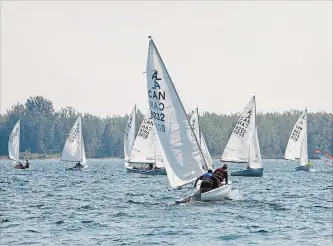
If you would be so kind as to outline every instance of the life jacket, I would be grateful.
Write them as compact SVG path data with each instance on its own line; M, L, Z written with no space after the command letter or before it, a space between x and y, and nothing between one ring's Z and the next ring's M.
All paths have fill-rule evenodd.
M224 170L223 170L220 168L219 168L215 170L214 175L222 182L224 179L225 178L223 172L224 174Z
M203 176L202 180L210 180L213 176L213 174L209 173L205 173Z

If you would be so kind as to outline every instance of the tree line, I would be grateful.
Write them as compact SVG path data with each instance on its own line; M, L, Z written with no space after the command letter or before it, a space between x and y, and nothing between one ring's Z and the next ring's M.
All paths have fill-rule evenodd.
M61 108L59 111L55 111L53 104L50 100L40 96L31 97L23 104L18 103L5 113L0 115L0 156L4 156L8 155L7 143L11 130L19 119L21 120L21 133L20 152L25 152L43 154L61 154L64 145L68 134L71 128L79 114L74 108L70 107ZM82 115L83 137L85 141L85 148L87 157L94 158L117 157L123 157L123 134L128 115L123 116L115 115L102 118L86 113ZM257 125L262 158L283 158L289 136L294 125L301 113L299 110L292 110L282 113L257 113ZM229 115L204 112L200 119L200 128L205 138L209 150L212 156L219 157L222 153L226 145L232 131L238 119L239 114L233 114ZM317 149L333 154L333 140L332 136L333 130L333 114L325 112L317 112L315 113L308 113L308 149L310 158L314 158L314 150ZM138 130L144 116L140 110L137 111L136 129Z

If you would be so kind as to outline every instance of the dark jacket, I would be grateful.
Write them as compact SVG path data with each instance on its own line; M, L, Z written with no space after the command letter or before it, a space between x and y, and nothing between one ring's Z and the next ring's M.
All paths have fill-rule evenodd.
M218 168L214 171L214 176L215 176L221 181L219 182L223 182L225 179L225 183L228 184L228 173L227 169L223 169L222 167Z

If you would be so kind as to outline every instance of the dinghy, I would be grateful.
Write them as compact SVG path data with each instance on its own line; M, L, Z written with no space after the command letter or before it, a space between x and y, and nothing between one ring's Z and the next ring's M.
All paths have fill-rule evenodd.
M308 155L307 130L307 110L306 108L299 118L293 128L289 138L284 158L287 160L291 160L295 161L295 160L299 159L300 163L300 164L297 168L296 166L296 171L309 171L312 169L310 165L309 166Z
M88 167L87 163L86 158L84 143L82 132L82 123L81 116L78 117L78 118L71 129L65 143L61 157L60 161L71 162L76 162L76 163L80 162L83 167L84 168ZM65 170L81 170L81 168L76 167L72 167L67 169Z
M130 164L126 167L128 172L150 175L167 175L162 161L156 162L156 158L159 158L159 142L157 138L151 114L149 110L142 122L131 151L130 157L128 163Z
M243 111L235 126L221 157L221 161L226 162L243 163L247 163L248 165L247 169L235 172L231 172L231 176L263 177L263 172L262 163L260 151L259 142L256 125L256 107L255 96L253 96Z
M24 166L19 164L19 158L20 140L20 119L15 125L9 137L8 146L9 159L12 160L12 164L15 169L28 169Z
M166 170L169 183L172 188L178 188L196 180L196 178L204 174L204 169L208 169L206 162L197 138L192 128L181 101L165 66L153 40L150 37L146 70L147 78L147 90L152 119L153 119L156 133L161 145L161 154ZM198 195L199 199L203 201L210 201L221 200L225 198L227 191L231 189L230 185L224 185L219 188Z

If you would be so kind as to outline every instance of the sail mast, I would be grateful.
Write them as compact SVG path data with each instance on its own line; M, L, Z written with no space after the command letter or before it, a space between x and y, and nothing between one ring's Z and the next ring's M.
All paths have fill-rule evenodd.
M200 146L197 138L192 127L190 127L191 129L191 131L194 136L196 142L199 147L200 153L206 167L206 168L208 167L206 161L202 152L201 146ZM164 62L151 36L147 37L151 40L157 53L160 58L163 64L165 68L165 66ZM169 74L167 69L165 69L165 70L167 74L170 79L170 82L174 88L176 94L178 98L180 98L175 86L174 85L172 80ZM180 104L185 115L186 115L186 112L184 107L181 101L182 100L179 100ZM191 125L187 116L186 119L189 125L191 126Z

